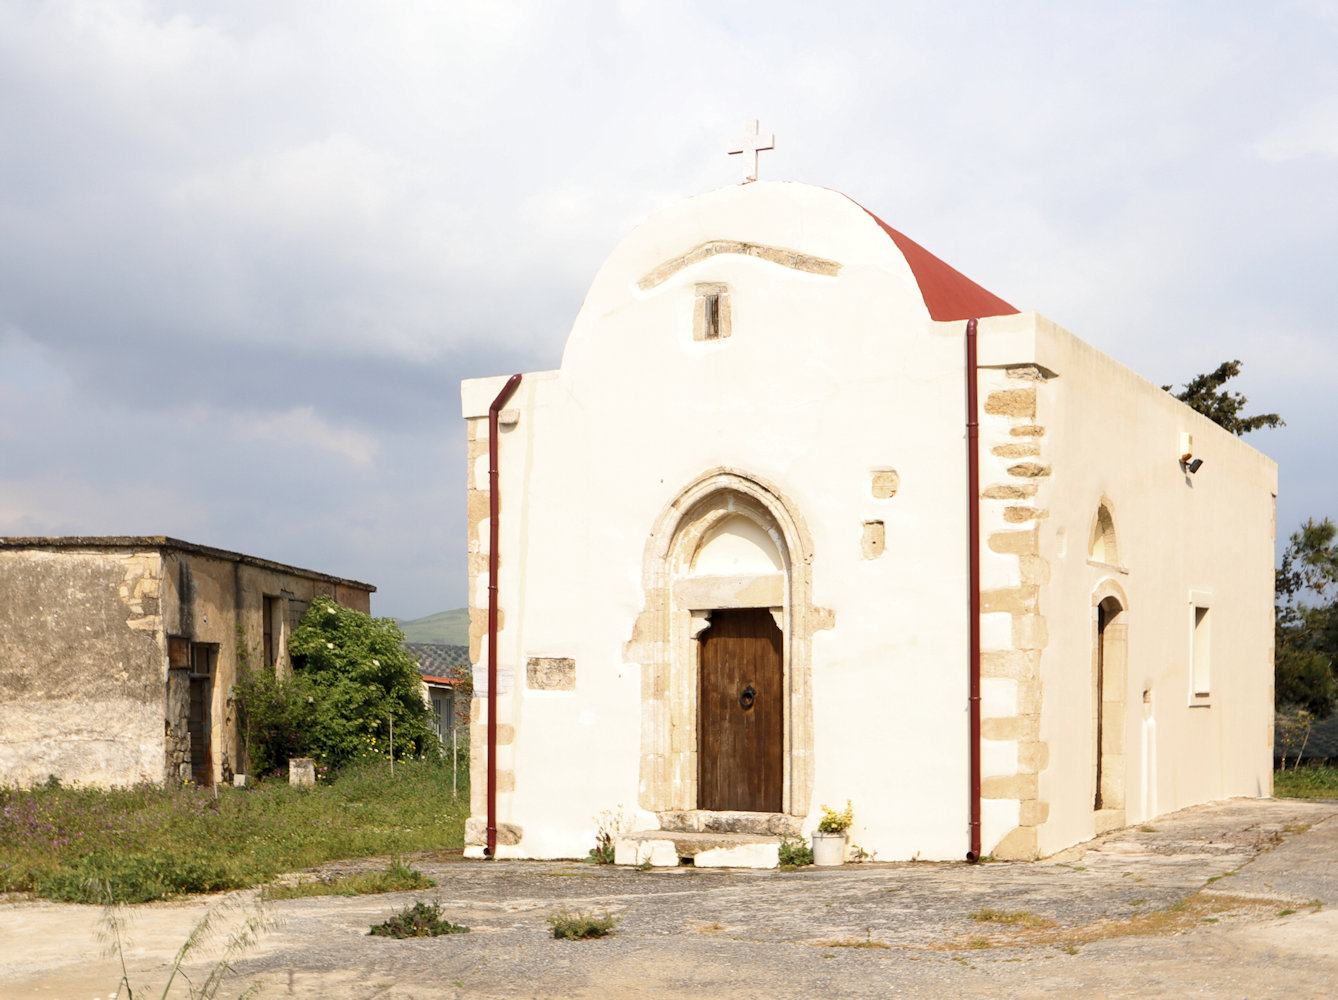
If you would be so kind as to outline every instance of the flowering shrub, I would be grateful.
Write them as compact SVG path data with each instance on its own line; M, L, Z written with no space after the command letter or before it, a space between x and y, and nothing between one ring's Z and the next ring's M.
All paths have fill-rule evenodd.
M316 597L288 643L293 669L291 678L276 677L272 671L247 670L237 689L251 770L259 775L281 770L291 757L313 757L325 774L358 759L390 759L393 728L393 757L400 760L438 752L438 745L421 692L421 680L416 663L400 646L403 634L392 619L380 619L340 606L328 597Z

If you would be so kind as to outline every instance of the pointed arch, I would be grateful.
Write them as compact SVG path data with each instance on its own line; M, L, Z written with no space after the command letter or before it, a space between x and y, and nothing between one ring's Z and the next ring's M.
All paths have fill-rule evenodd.
M1089 535L1088 556L1092 561L1114 566L1120 566L1117 534L1115 524L1113 505L1108 497L1102 495L1093 518Z

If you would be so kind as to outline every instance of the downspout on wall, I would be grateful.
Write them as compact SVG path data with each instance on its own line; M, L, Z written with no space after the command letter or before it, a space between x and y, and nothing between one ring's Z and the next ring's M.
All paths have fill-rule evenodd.
M969 746L970 846L965 860L977 863L981 855L981 654L980 621L981 601L980 574L979 433L977 387L977 318L967 321L965 344L966 352L967 457L967 496L969 571L968 575L969 633L968 734Z
M487 639L488 643L487 681L488 689L487 718L487 758L486 785L487 813L485 857L495 858L497 834L496 802L497 796L496 750L497 746L497 644L498 622L499 518L499 413L522 381L522 375L518 373L510 377L489 408L489 508L488 609Z

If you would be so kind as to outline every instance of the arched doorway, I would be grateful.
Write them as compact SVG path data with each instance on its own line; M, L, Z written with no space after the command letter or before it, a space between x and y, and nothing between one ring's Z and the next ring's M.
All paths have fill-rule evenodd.
M810 634L828 623L810 604L810 539L794 508L769 483L731 470L717 470L689 485L661 515L649 539L643 565L644 603L626 658L640 665L642 676L641 806L660 814L667 828L682 822L682 811L727 811L803 815L808 811L812 780L812 710L810 700Z
M1093 810L1097 812L1123 811L1125 804L1125 710L1127 679L1127 614L1123 595L1113 581L1107 581L1094 595L1091 737L1091 783Z

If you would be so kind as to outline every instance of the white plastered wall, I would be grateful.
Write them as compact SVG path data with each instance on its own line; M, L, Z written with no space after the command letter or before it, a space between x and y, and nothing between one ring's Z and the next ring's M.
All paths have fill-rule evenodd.
M835 193L795 185L757 184L701 196L662 212L630 235L600 270L573 330L560 371L527 375L510 404L519 420L502 430L500 722L508 736L496 762L506 773L497 818L523 832L500 856L582 856L594 843L596 814L621 806L643 829L657 825L655 815L638 810L644 735L641 665L629 657L635 625L646 604L646 536L686 486L713 470L728 469L776 485L811 533L812 605L831 613L831 626L811 636L813 794L796 806L811 831L821 803L855 802L853 841L885 858L958 858L967 849L965 464L962 325L929 322L912 274L890 240L863 211ZM1019 740L1000 724L983 744L985 850L1027 825L1035 851L1048 854L1096 832L1090 789L1093 594L1112 583L1128 605L1122 810L1129 823L1201 800L1269 793L1273 462L1035 313L982 321L980 393L1012 390L1007 368L1038 365L1034 422L1045 429L1033 522L1007 522L1001 506L982 516L982 543L993 533L1036 529L1032 574L1045 573L1034 613L987 613L981 623L985 646L1002 653L1037 651L1039 667L1030 687L1000 673L982 684L985 716L1039 714L1039 732ZM1189 594L1213 595L1212 693L1207 704L1189 704ZM714 240L795 251L841 265L835 274L806 271L746 252L709 253L674 269L664 265ZM695 288L729 288L730 337L719 341L693 340ZM1026 590L1019 557L982 546L982 590ZM1087 559L1091 522L1103 497L1111 503L1119 545L1118 566ZM570 690L534 690L526 680L531 657L571 659L575 672ZM1012 473L988 445L1013 440L1006 422L984 420L983 487ZM505 379L465 382L464 415L479 420ZM1176 463L1180 432L1192 433L1204 468L1190 477ZM860 550L863 525L884 522L886 551L871 559ZM872 474L895 468L901 484L891 499L874 499ZM486 578L476 575L472 606L487 608ZM485 451L475 458L474 483L488 481Z
M581 856L594 844L594 817L604 809L637 807L643 718L639 665L624 658L645 599L642 558L650 528L686 486L713 469L726 468L776 484L812 533L812 604L832 612L834 626L812 636L813 791L809 802L794 804L811 830L821 804L855 803L854 841L884 857L963 857L967 843L964 404L962 332L930 323L910 270L891 241L860 208L836 193L796 185L758 184L705 195L669 209L635 231L610 257L592 286L558 372L526 376L512 403L519 421L501 433L501 666L516 682L501 694L500 722L515 727L515 742L499 750L498 765L515 771L514 788L499 798L499 820L522 828L520 844L498 848L501 856ZM638 284L646 274L712 239L797 251L841 264L836 275L811 273L744 253L720 253L689 264L648 289ZM702 282L728 285L732 320L728 340L693 340L693 289ZM528 690L524 666L529 657L568 657L576 664L572 691ZM501 383L489 378L464 384L464 415L481 417ZM864 521L883 520L887 550L868 559L860 549ZM888 467L901 476L895 497L875 500L870 487L874 471ZM486 608L486 580L480 580L470 600Z
M1054 468L1049 517L1041 523L1040 552L1050 565L1051 582L1041 595L1050 637L1041 661L1044 691L1042 735L1050 744L1049 765L1040 777L1040 796L1051 806L1040 836L1041 853L1050 853L1095 833L1090 772L1093 751L1090 727L1095 625L1093 595L1120 592L1128 602L1122 616L1127 632L1127 668L1123 696L1123 822L1134 823L1195 803L1234 796L1271 795L1272 685L1273 504L1277 482L1276 463L1145 380L1044 318L1029 314L991 321L1001 325L1034 325L1038 361L1057 375L1038 396L1038 422L1047 426L1046 449ZM1191 594L1211 604L1211 694L1206 700L1190 697ZM1088 558L1092 524L1103 498L1113 514L1118 550L1116 566ZM1194 454L1205 462L1194 475L1178 463L1183 434L1192 434Z

